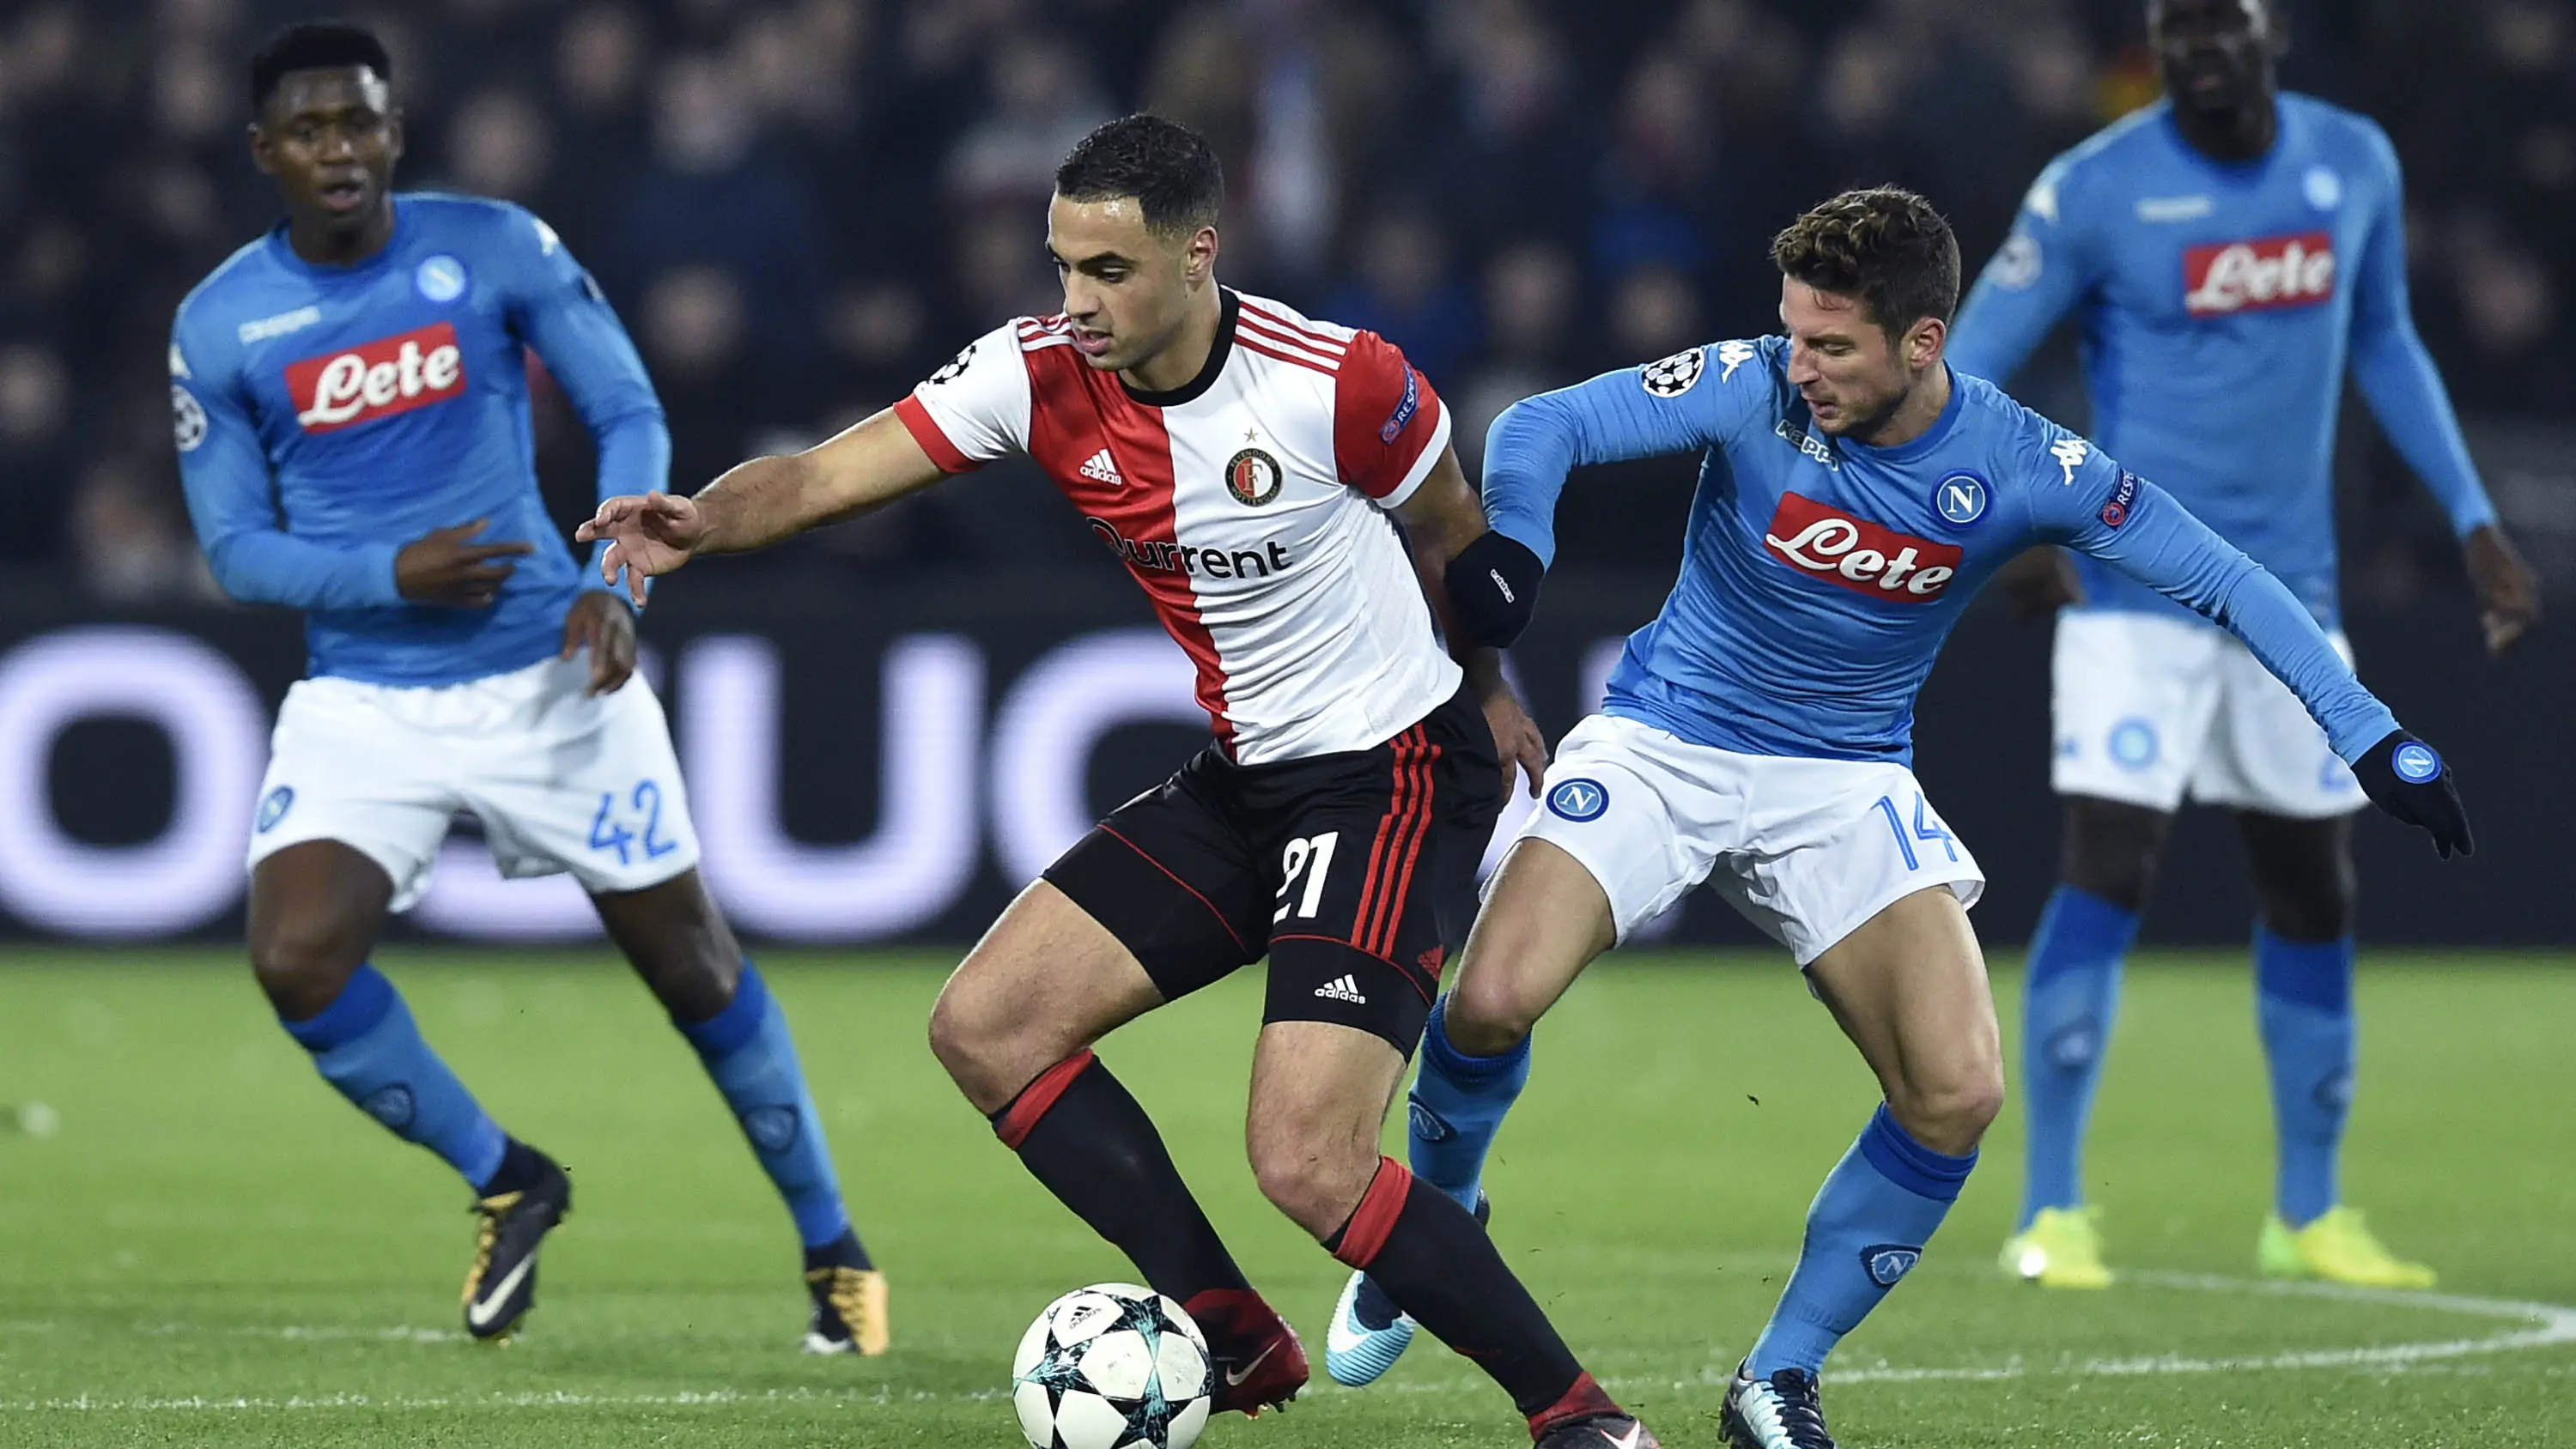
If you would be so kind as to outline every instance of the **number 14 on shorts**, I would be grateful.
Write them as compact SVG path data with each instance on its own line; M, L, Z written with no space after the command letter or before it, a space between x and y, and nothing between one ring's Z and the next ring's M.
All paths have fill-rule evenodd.
M614 850L621 864L633 864L633 851L640 848L647 860L661 857L678 848L678 842L661 837L662 793L658 783L649 779L639 782L629 796L621 797L615 792L603 792L591 827L589 845L595 851Z
M1954 837L1938 819L1930 813L1924 796L1918 792L1913 800L1911 836L1893 797L1883 795L1876 800L1874 808L1883 813L1894 835L1907 869L1913 871L1920 869L1920 859L1915 847L1916 841L1938 842L1952 863L1959 859Z

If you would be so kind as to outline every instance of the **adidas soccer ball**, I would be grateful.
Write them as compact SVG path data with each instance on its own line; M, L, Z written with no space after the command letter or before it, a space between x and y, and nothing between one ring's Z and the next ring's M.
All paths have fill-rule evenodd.
M1022 1338L1013 1366L1013 1399L1021 1427L1034 1449L1188 1449L1199 1438L1210 1414L1212 1379L1202 1332L1177 1303L1141 1286L1104 1283L1069 1293L1046 1307Z

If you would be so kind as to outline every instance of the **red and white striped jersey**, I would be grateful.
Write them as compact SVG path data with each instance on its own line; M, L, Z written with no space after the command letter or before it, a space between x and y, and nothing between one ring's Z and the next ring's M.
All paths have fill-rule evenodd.
M1222 743L1239 762L1259 763L1374 747L1421 719L1456 692L1462 674L1437 641L1428 607L1398 532L1373 512L1405 501L1445 452L1452 424L1441 400L1394 346L1375 334L1311 320L1278 303L1226 291L1216 345L1197 379L1167 394L1131 390L1117 374L1095 370L1072 345L1064 317L1016 319L978 339L896 405L896 414L939 467L957 473L1015 451L1030 454L1126 565L1197 669L1197 695Z

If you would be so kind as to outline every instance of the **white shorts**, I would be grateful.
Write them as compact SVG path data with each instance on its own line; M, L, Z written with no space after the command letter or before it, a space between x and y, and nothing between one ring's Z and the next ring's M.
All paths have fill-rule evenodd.
M452 686L408 689L327 677L296 682L281 706L251 838L249 865L288 845L324 838L349 845L382 866L394 884L393 911L409 910L427 890L441 844L459 813L478 818L500 874L514 878L569 872L591 893L632 891L660 884L696 865L700 850L661 706L640 676L605 697L587 697L590 661L579 655Z
M1661 729L1628 718L1596 715L1581 721L1561 742L1549 770L1546 800L1522 828L1520 838L1546 839L1581 862L1607 893L1621 940L1707 879L1745 918L1787 947L1803 968L1893 902L1927 887L1946 886L1968 907L1981 895L1985 879L1973 858L1933 812L1909 768L1892 763L1749 755L1689 743Z
M2186 796L2201 803L2299 819L2324 819L2352 812L2366 802L2357 782L2293 693L2265 669L2238 640L2215 626L2138 612L2073 610L2061 613L2056 624L2052 665L2053 788L2058 794L2096 797L2172 812ZM2348 664L2353 656L2339 631L2331 639Z

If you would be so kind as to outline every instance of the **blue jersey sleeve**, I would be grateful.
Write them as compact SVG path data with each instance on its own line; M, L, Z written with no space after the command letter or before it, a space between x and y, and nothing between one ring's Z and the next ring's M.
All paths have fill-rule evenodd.
M2351 354L2354 379L2392 443L2441 503L2458 537L2496 521L2496 514L2475 469L2444 383L2412 320L2406 265L2401 172L2392 148L2375 126L2370 133L2385 184L2380 206L2372 220L2355 285Z
M2229 630L2295 694L2324 730L2336 754L2349 764L2398 727L2392 712L2360 684L2323 629L2290 590L2162 490L2120 468L2074 435L2064 434L2050 445L2050 475L2039 485L2034 512L2040 535L2098 559Z
M389 542L343 548L290 535L281 524L268 460L240 383L230 341L211 328L192 325L189 311L183 307L171 343L172 395L181 478L192 523L216 580L228 595L243 602L275 604L310 611L398 605L394 561L400 545Z
M1729 437L1768 400L1769 369L1761 364L1756 342L1731 341L1693 349L1653 363L1602 374L1584 383L1527 398L1504 410L1488 432L1481 490L1492 527L1530 548L1544 564L1553 562L1553 516L1569 472L1578 466L1705 449Z
M558 381L594 439L598 459L596 488L599 499L664 490L668 484L672 448L665 417L641 357L593 278L572 257L552 229L534 215L512 207L501 252L507 262L511 325ZM595 567L584 572L585 587L608 588ZM595 565L604 543L592 551Z
M2076 308L2094 284L2093 263L2082 233L2083 212L2066 193L2069 164L2062 158L2043 171L2028 193L2011 235L1981 273L1951 332L1946 354L1954 367L2003 386L2066 315Z

